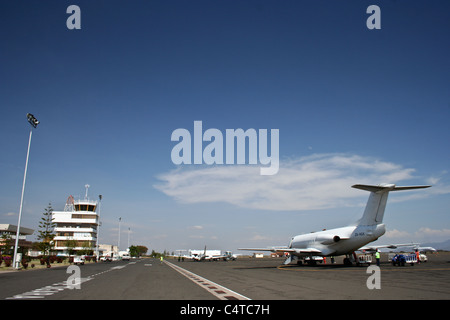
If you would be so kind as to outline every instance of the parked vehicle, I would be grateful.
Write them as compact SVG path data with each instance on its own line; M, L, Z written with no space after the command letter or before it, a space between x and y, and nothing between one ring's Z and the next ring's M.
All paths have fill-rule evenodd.
M121 259L126 261L130 261L131 257L130 257L129 253L125 253L121 255Z
M415 254L404 255L402 254L396 254L392 259L391 261L394 267L395 266L406 266L404 265L408 263L412 266L415 264L413 263L417 263L417 258Z
M81 264L79 265L84 265L85 261L85 256L75 256L73 262L76 265Z

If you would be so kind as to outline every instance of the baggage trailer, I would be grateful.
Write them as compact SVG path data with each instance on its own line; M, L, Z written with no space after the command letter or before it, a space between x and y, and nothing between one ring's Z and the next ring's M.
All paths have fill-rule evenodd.
M370 266L371 265L373 261L373 257L372 254L361 253L357 254L356 252L353 252L353 254L348 256L347 259L347 264L348 262L350 266L353 263L357 264L355 265L357 266L368 265ZM346 264L345 259L344 260L344 264Z
M357 255L357 259L356 263L357 265L361 265L366 264L370 266L372 262L372 255L370 254L359 254L361 255Z
M415 263L417 263L417 258L416 254L410 254L406 255L402 254L395 254L391 259L392 265L395 266L404 266L407 264L411 264L409 265L414 266Z

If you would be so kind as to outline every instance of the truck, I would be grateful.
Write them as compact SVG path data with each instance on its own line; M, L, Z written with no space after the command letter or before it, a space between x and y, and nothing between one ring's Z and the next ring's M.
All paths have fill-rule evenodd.
M226 251L224 255L224 259L225 261L232 260L233 260L233 261L237 259L237 255L232 253L232 251Z

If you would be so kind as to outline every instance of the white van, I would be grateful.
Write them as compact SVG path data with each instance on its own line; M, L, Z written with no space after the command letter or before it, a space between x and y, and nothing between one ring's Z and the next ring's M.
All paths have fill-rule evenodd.
M130 253L125 253L121 255L121 259L126 261L130 261L130 257L131 258L129 254Z

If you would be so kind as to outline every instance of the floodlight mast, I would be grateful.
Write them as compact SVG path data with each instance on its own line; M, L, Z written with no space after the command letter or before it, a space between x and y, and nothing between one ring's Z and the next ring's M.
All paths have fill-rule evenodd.
M101 207L102 195L99 195L98 215L97 231L96 240L96 256L97 262L99 259L99 236L101 223L100 220L100 213Z
M28 113L27 112L27 116L28 122L34 127L32 128L36 128L39 123L40 123L32 114Z
M17 261L17 255L18 247L20 232L21 216L22 214L23 202L25 186L27 171L29 156L31 142L32 134L32 129L38 127L36 126L40 123L32 114L28 113L27 114L27 119L30 124L32 127L30 130L28 145L26 161L23 181L21 198L20 205L18 221L18 225L17 226L15 243L13 261L13 268L18 269L19 269L19 261Z

